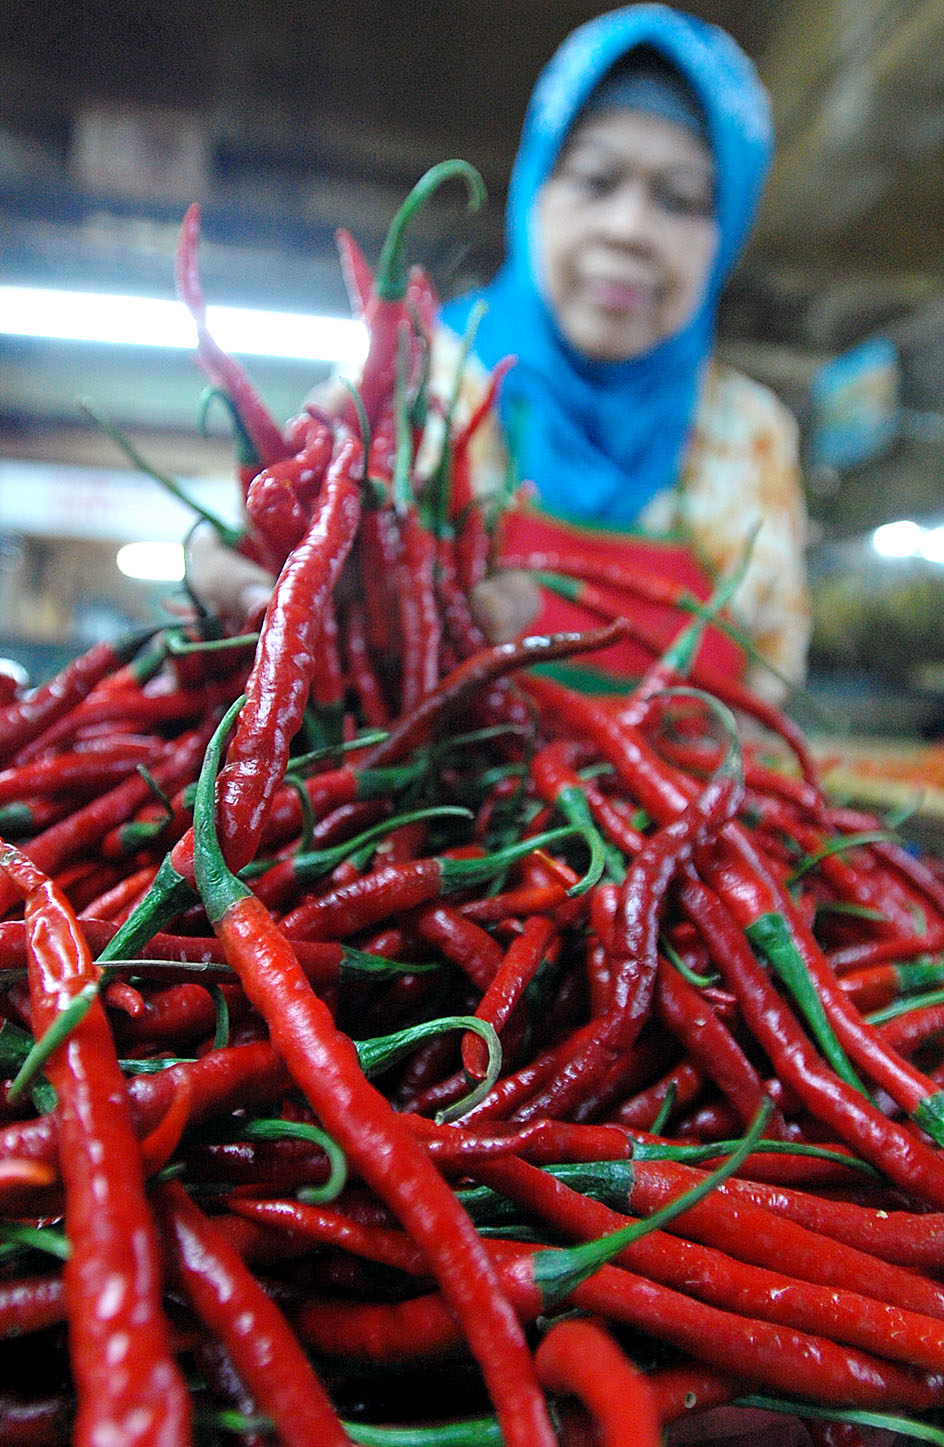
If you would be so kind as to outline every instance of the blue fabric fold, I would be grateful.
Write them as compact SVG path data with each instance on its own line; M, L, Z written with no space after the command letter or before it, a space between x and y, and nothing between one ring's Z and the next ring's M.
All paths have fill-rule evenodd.
M461 335L478 300L488 304L474 343L476 356L489 368L511 353L519 359L503 384L499 410L520 476L535 483L542 508L559 516L630 526L653 495L676 483L690 432L703 370L714 346L719 296L752 227L772 155L772 128L767 95L749 59L725 31L660 4L638 4L607 13L577 28L559 48L539 78L529 104L510 183L506 220L506 260L492 284L445 306L442 320ZM716 212L720 241L701 304L681 331L637 357L616 363L589 361L566 343L541 292L534 234L535 197L554 167L565 138L586 99L610 67L637 46L654 47L683 73L703 105L716 166Z

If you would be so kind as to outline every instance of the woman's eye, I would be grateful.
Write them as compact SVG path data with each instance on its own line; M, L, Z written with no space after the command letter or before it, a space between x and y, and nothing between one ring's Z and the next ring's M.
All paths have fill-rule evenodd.
M709 190L699 188L695 189L668 181L664 181L655 188L656 198L665 210L679 216L710 218L714 213L714 198Z
M588 167L572 166L564 169L561 173L571 184L587 194L594 196L603 196L613 189L616 182L614 177L608 172Z

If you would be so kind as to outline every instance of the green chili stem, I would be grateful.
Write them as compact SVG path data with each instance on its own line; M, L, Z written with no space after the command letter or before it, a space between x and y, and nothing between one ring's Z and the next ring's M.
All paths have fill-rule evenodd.
M73 997L68 1006L59 1013L53 1023L34 1044L9 1087L7 1097L11 1102L16 1100L29 1088L51 1054L58 1048L84 1017L99 992L100 980L87 984Z
M820 1420L844 1422L883 1429L944 1447L944 1430L931 1424L893 1414L865 1409L815 1406L807 1401L794 1401L752 1392L733 1399L732 1405L750 1407Z
M320 1147L326 1154L329 1165L329 1175L324 1184L318 1187L306 1187L298 1192L299 1198L310 1204L324 1203L336 1199L345 1185L347 1177L347 1162L344 1153L331 1136L322 1129L308 1122L287 1121L277 1118L260 1118L238 1125L237 1139L278 1140L294 1139L310 1142Z
M389 1035L355 1043L361 1066L367 1076L379 1073L409 1054L417 1044L432 1036L455 1030L470 1031L480 1036L487 1046L488 1058L485 1078L467 1095L437 1116L439 1123L455 1120L466 1113L491 1090L500 1073L502 1054L500 1042L493 1025L475 1016L461 1015L444 1017L424 1022Z
M0 1239L5 1245L38 1250L67 1261L71 1251L70 1243L64 1234L49 1227L35 1227L24 1223L0 1222Z
M390 225L380 255L375 281L375 292L378 298L385 301L401 301L406 294L408 273L403 254L405 233L417 213L432 193L444 182L454 177L464 179L468 190L470 211L477 209L486 198L484 183L478 171L466 161L456 159L442 162L430 168L413 187L397 211Z
M563 1300L585 1279L629 1245L689 1209L735 1172L756 1146L772 1114L774 1104L765 1097L749 1129L729 1158L700 1182L652 1215L597 1240L568 1248L555 1248L537 1253L533 1260L534 1283L540 1288L545 1306L552 1306Z
M836 1036L826 1014L822 1001L793 938L786 918L780 912L768 912L751 922L744 931L750 941L768 961L790 992L831 1067L840 1078L862 1094L866 1094L865 1088L849 1061Z
M224 522L192 498L174 479L148 462L121 429L88 398L80 398L79 404L84 412L103 429L137 468L155 480L185 506L213 527L223 543L232 548L237 548L242 540L242 532Z

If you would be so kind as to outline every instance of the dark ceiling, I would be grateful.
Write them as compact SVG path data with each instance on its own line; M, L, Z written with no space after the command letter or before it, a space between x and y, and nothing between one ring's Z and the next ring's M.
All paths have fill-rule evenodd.
M182 211L193 198L203 202L206 287L213 300L267 301L305 308L347 309L331 239L336 225L346 225L373 256L395 205L428 164L458 154L480 167L492 198L485 214L467 220L458 194L437 199L415 241L445 292L489 273L500 257L503 191L530 88L544 61L571 28L603 7L574 0L415 0L408 6L384 0L266 0L81 0L44 7L6 0L0 36L0 279L171 292L172 253ZM944 258L944 3L928 0L695 0L687 8L727 28L755 60L771 91L778 138L777 160L754 239L730 289L722 324L725 348L799 405L815 365L879 327L892 327L914 359L908 371L915 408L940 408ZM134 425L184 426L170 371L159 386L89 351L80 359L23 345L0 349L0 445L19 447L39 423L46 439L68 419L76 369Z

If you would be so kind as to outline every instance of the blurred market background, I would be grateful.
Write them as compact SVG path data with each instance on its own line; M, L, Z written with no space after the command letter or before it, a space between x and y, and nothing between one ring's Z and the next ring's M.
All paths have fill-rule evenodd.
M531 84L555 46L575 25L606 7L574 0L412 0L307 0L80 0L41 7L5 0L0 35L0 655L18 660L36 681L100 636L112 637L131 621L159 617L181 594L171 577L140 578L148 569L172 573L188 519L150 479L135 471L79 404L84 396L106 411L148 459L224 513L235 501L225 414L210 409L203 432L197 422L203 380L189 351L158 345L160 320L134 312L129 296L173 303L173 254L183 210L196 199L203 207L205 290L213 303L341 320L340 328L302 321L300 358L264 354L292 341L286 323L272 340L236 345L275 415L287 418L353 339L332 236L345 225L374 260L391 213L423 169L451 155L472 160L488 182L490 205L470 222L459 193L442 192L417 225L413 244L446 295L491 274L501 255L504 190ZM812 528L810 559L817 607L810 691L839 727L857 735L944 737L944 4L936 0L692 0L686 8L727 28L755 60L772 95L779 151L759 224L724 305L721 352L778 391L801 421ZM143 560L118 550L133 543L171 544L169 565L152 546ZM90 317L70 319L74 296L91 292ZM123 341L76 339L117 325Z

